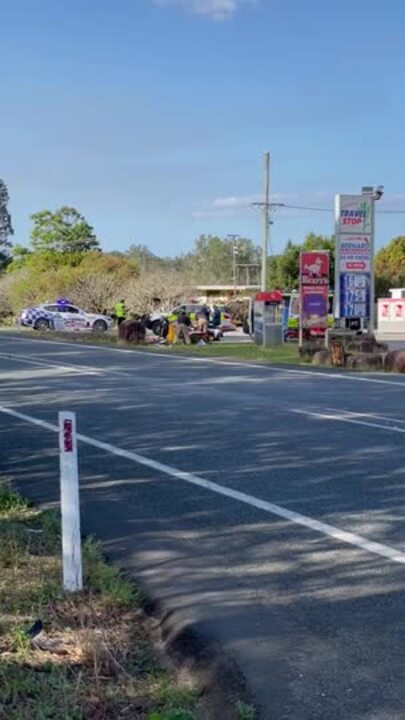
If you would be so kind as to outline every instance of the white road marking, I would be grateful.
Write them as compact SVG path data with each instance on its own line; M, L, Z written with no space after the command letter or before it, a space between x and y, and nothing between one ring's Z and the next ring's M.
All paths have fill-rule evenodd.
M113 373L116 375L127 377L133 377L133 373L108 368L99 368L92 366L77 364L69 364L65 363L61 364L56 361L46 359L42 360L34 360L18 354L2 353L0 351L0 359L13 360L18 362L46 368L59 368L68 371L72 371L78 374L96 375L98 376Z
M384 425L380 423L357 419L350 414L343 410L338 411L345 414L335 414L320 412L305 410L300 408L299 408L289 410L294 413L317 418L324 420L342 422L365 426L377 429L381 429L394 432L405 433L405 428L403 427ZM386 422L389 422L388 418Z
M336 540L397 563L405 564L405 553L384 544L372 541L353 533L343 530L331 525L288 509L282 506L262 500L256 497L224 486L196 475L159 462L138 454L78 433L77 437L80 442L154 470L158 472L252 507L327 536ZM10 408L0 406L0 413L56 433L59 429L57 424L53 424L26 414L21 413Z
M276 367L263 363L261 364L257 363L229 360L219 358L197 357L193 357L180 355L171 355L166 351L162 349L161 353L157 351L137 350L121 348L116 348L99 345L76 344L63 341L41 340L11 336L12 341L29 342L60 346L74 347L87 350L131 354L137 353L139 355L157 359L171 360L219 365L257 369L281 373L311 377L317 377L327 380L338 380L360 382L387 385L400 387L405 391L405 382L379 378L375 377L355 375L348 373L332 373L315 371L311 370ZM0 336L0 342L5 338Z
M338 408L325 407L324 410L338 413L345 412L347 415L347 417L359 418L360 419L381 420L392 423L398 423L405 424L405 419L373 413L359 412Z
M11 360L22 363L31 365L42 368L57 368L64 371L73 372L77 374L86 374L97 375L102 374L102 372L88 366L73 364L60 363L49 360L35 360L16 354L0 353L0 359Z

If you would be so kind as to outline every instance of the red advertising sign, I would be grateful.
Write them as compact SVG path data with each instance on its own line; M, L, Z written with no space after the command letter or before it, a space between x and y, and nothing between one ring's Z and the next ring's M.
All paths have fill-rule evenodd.
M329 253L326 251L309 251L300 253L300 322L301 328L328 328L329 283Z

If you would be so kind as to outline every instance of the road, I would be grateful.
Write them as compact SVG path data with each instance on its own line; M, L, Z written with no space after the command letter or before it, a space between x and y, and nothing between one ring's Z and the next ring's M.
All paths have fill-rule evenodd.
M119 350L52 344L3 335L0 339L0 426L2 443L0 474L12 477L35 501L58 501L57 410L76 410L78 418L84 532L98 534L111 557L128 569L179 623L191 623L202 634L220 641L242 670L266 720L398 720L405 717L405 532L404 525L405 505L405 376L357 375L276 368Z

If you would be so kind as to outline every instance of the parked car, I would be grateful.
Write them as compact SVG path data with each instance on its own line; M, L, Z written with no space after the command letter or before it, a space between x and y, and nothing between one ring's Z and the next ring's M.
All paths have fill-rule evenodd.
M58 329L65 330L92 330L96 332L106 332L113 323L112 317L102 314L88 313L64 300L60 300L54 303L47 303L28 308L22 310L17 321L20 325L38 330Z

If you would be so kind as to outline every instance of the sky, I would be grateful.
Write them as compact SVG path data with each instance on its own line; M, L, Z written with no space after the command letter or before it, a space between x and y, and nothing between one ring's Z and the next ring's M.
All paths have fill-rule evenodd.
M333 233L333 197L336 192L357 193L363 185L384 184L386 193L378 208L377 245L383 244L396 234L405 234L405 144L404 140L405 4L397 0L341 0L337 3L321 0L106 0L1 0L0 51L2 82L0 177L8 184L16 243L28 243L32 212L74 205L94 227L104 249L126 250L131 243L147 244L155 252L166 256L188 251L198 235L238 233L260 243L261 217L250 204L262 198L264 151L271 152L271 196L272 202L331 209L331 213L282 209L274 211L270 249L277 253L289 238L301 242L307 232ZM394 209L404 209L404 215L385 213Z

